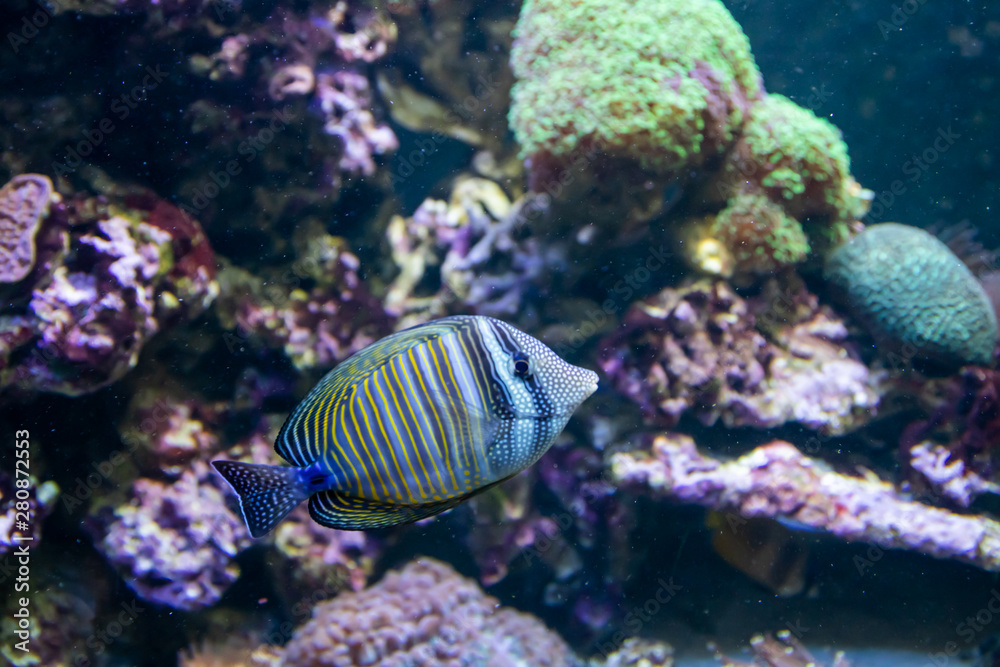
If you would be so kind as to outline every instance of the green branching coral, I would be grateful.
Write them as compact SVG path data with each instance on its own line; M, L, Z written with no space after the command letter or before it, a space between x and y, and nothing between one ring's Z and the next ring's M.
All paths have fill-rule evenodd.
M750 105L762 95L760 79L746 36L720 1L716 0L526 0L516 27L511 62L517 81L513 89L509 120L536 179L573 162L597 147L607 157L634 160L642 167L659 173L701 165L707 157L719 154L732 143Z

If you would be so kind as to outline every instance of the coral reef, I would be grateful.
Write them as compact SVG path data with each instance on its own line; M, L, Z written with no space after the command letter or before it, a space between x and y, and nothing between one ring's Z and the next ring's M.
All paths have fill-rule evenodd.
M504 485L474 499L471 503L475 517L474 527L469 532L468 541L479 568L479 580L488 587L504 579L511 567L516 569L531 565L536 560L545 563L552 571L552 580L562 582L578 572L584 566L576 549L562 532L571 526L564 516L543 516L534 506L531 492L536 480L533 474L527 473L517 477Z
M788 216L780 206L762 193L741 193L733 198L722 212L696 224L690 239L695 248L701 248L710 239L718 243L727 255L723 267L711 270L711 264L703 260L697 260L698 267L707 272L730 276L736 273L766 274L803 261L810 252L809 242L800 224L794 219ZM706 226L704 238L698 238L701 226Z
M931 492L950 503L966 508L978 496L984 493L1000 494L1000 417L1000 371L977 367L967 367L960 374L926 382L918 394L928 418L915 421L905 428L900 438L902 453L918 476L917 489L929 488Z
M887 549L907 549L937 557L963 561L989 571L1000 571L1000 523L985 516L960 515L907 499L890 484L869 473L862 477L852 477L830 470L822 461L808 458L787 442L777 441L761 446L733 461L721 461L700 453L691 438L681 435L657 436L649 452L618 453L611 457L612 475L623 487L669 499L737 513L745 517L781 518L828 532L844 540L867 542Z
M125 202L122 208L87 204L84 200L65 210L72 228L68 254L46 250L47 257L59 264L42 272L28 288L31 296L23 309L16 304L0 314L4 359L0 373L0 386L14 386L20 389L77 395L94 391L123 377L137 362L144 345L155 334L199 314L212 303L219 290L214 277L214 256L197 222L174 207L149 195Z
M620 649L606 656L605 661L595 658L590 661L590 667L674 667L673 648L662 642L657 642L630 637L624 641Z
M752 107L748 118L714 185L721 197L731 201L741 195L762 194L783 209L788 216L807 224L812 241L822 240L821 247L824 251L845 241L851 232L850 223L867 213L870 197L851 176L847 148L838 129L827 121L800 107L783 96L770 94ZM785 248L786 242L774 245L777 250Z
M858 219L867 213L873 193L862 188L850 175L848 151L838 128L781 96L771 94L754 104L733 148L725 156L724 164L698 192L707 200L723 202L723 211L690 221L684 230L686 259L695 267L707 273L743 279L766 275L782 267L802 262L811 252L823 257L850 238L859 228ZM720 243L723 260L702 256L704 243Z
M281 557L270 563L273 578L278 582L278 588L286 599L303 598L308 595L315 601L333 596L343 590L358 591L365 587L379 553L379 540L361 531L342 531L325 528L312 520L307 507L302 505L292 512L275 530L273 540L275 549Z
M464 312L501 317L515 314L521 310L527 291L542 278L546 263L537 241L517 234L525 199L512 203L496 183L482 178L464 178L454 184L449 201L426 199L409 219L394 215L387 231L394 261L400 270L385 296L386 309L400 318L402 324L409 325L448 314ZM424 295L422 288L429 284L437 288L432 294Z
M309 248L291 270L278 275L270 284L262 278L234 268L225 269L222 277L223 291L218 310L225 327L236 330L236 340L230 342L230 347L255 340L282 350L298 369L328 368L390 332L393 321L359 277L360 261L347 249L345 239L322 234L308 240Z
M592 206L588 213L600 226L647 221L667 209L661 190L668 184L690 185L691 218L683 228L685 256L699 270L718 275L753 278L804 260L812 250L822 255L852 234L857 218L866 213L872 196L851 177L846 147L837 128L782 96L765 94L746 37L721 3L711 0L692 3L652 1L626 5L607 0L590 0L578 3L526 2L516 29L511 61L517 81L512 91L510 123L526 160L531 188L571 199L582 197ZM615 190L632 204L607 205Z
M344 70L330 73L321 73L316 76L315 94L324 119L323 129L326 133L339 139L342 145L342 154L335 164L328 164L327 172L339 188L340 172L372 176L376 168L374 156L394 152L398 147L398 141L392 130L384 124L378 124L371 111L372 99L368 79L360 74Z
M23 483L27 482L27 487L19 485L12 475L0 471L0 556L13 551L22 540L35 545L41 542L44 520L53 510L60 493L59 485L52 481L46 481L42 484L33 476L17 478ZM27 513L31 520L28 528L20 528L16 515ZM19 500L16 494L18 490L27 495L27 500Z
M997 318L990 300L971 272L946 245L924 230L895 223L884 223L867 227L862 233L833 252L827 259L824 276L834 292L869 331L885 353L900 354L907 361L958 366L969 363L986 365L993 357L998 335Z
M120 432L131 435L129 445L140 447L138 457L144 468L164 474L172 478L178 478L193 461L208 452L217 450L218 435L205 425L218 419L218 407L190 398L182 398L179 389L159 386L147 386L137 391L131 400L127 417L119 427Z
M679 289L668 289L629 308L621 327L601 343L600 367L611 377L616 389L640 405L646 418L655 423L673 427L685 411L691 410L707 425L721 419L726 426L751 426L769 428L793 421L826 433L844 432L867 420L879 405L879 380L846 348L847 328L800 285L791 284L780 290L774 282L755 305L743 300L724 283L703 280Z
M774 637L770 634L756 635L751 638L750 645L755 658L753 662L738 661L721 655L716 656L720 661L722 667L791 667L820 667L821 663L812 655L792 633L787 630L781 630ZM847 660L843 652L838 651L834 654L831 667L851 667L852 663Z
M77 590L66 582L47 577L32 577L29 635L28 641L23 644L25 651L17 647L18 619L14 617L18 596L9 594L0 627L0 631L7 640L0 649L0 655L13 667L73 667L83 664L91 664L89 656L93 646L87 646L86 641L94 638L95 603L92 590Z
M512 91L510 122L530 169L534 188L549 180L561 169L597 150L608 157L636 161L644 168L661 173L696 167L725 150L733 142L751 104L761 96L761 81L746 37L721 2L706 0L687 2L648 0L638 4L611 0L593 0L569 4L551 0L532 0L524 4L516 27L511 62L517 80Z
M499 607L495 599L485 595L474 582L459 575L449 566L431 559L421 559L396 572L390 572L377 584L359 593L346 593L316 606L311 620L298 629L281 653L280 665L291 667L317 667L328 665L346 667L377 664L386 667L480 664L498 667L512 667L529 664L541 667L570 667L579 664L565 643L535 618L514 610Z
M174 482L169 484L155 479L141 478L132 483L124 500L113 496L97 498L92 506L89 527L95 538L95 545L118 570L132 589L143 599L184 610L195 610L215 604L240 573L233 558L251 542L241 517L226 509L225 485L204 461L196 461Z

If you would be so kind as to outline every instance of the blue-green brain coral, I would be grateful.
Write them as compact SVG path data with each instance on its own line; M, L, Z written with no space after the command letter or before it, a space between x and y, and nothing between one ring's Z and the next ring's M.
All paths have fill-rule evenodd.
M824 277L880 344L913 357L948 364L988 364L992 358L998 335L997 319L990 300L969 268L940 240L922 229L894 223L872 225L828 256Z

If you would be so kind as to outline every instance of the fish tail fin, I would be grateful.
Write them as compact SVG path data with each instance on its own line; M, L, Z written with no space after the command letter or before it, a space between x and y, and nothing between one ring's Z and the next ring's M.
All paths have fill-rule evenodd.
M251 535L255 538L260 537L271 531L283 518L311 494L299 468L219 460L211 463L236 492L244 519Z

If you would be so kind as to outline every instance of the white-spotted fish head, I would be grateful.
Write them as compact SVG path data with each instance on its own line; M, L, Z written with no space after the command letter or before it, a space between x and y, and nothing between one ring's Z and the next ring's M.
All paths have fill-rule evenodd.
M514 344L505 346L504 353L498 364L506 366L500 370L506 375L505 383L513 389L512 393L516 398L515 411L519 417L568 417L597 389L598 375L593 371L570 364L539 340L501 321L493 320Z

